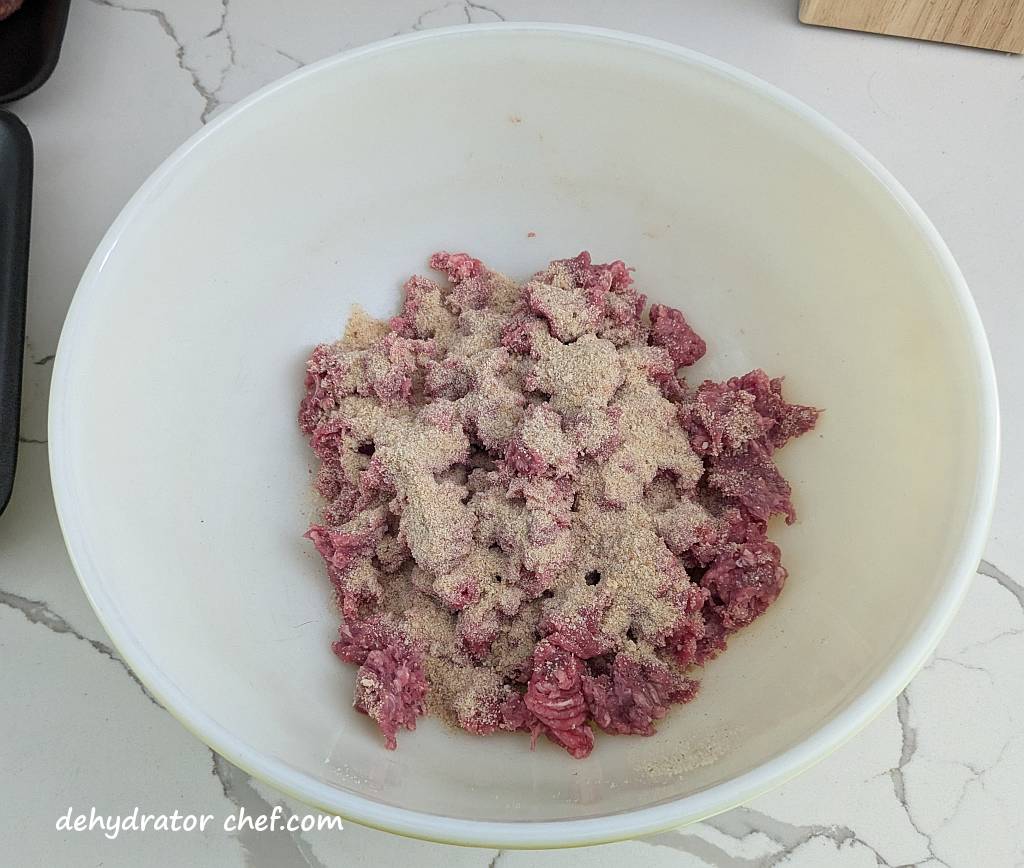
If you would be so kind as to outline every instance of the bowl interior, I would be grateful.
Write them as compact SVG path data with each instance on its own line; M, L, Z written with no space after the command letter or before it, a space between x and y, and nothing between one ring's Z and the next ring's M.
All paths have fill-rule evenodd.
M326 806L351 810L355 794L385 818L390 806L466 820L566 820L609 815L685 798L730 781L805 740L864 693L934 611L970 522L982 433L977 361L946 271L922 232L880 181L823 128L740 79L697 59L605 35L526 29L448 33L331 61L272 89L180 153L129 209L88 270L61 345L51 435L62 520L85 585L116 641L187 724L231 733L222 745ZM827 408L817 431L779 454L801 520L772 528L792 577L779 602L704 672L701 697L670 715L653 739L600 737L591 759L579 763L545 742L531 754L524 736L473 738L427 719L388 753L371 723L350 707L354 672L329 652L338 621L318 557L301 537L314 510L308 450L294 423L304 360L313 343L339 336L352 302L382 316L396 311L400 284L436 249L465 249L517 277L587 247L598 260L624 258L651 299L682 307L711 347L692 377L723 377L759 366L785 379L791 399Z

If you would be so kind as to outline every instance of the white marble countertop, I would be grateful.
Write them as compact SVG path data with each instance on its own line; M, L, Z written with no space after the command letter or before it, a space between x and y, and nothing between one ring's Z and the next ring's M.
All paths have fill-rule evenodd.
M1019 298L1024 268L1024 58L994 53L805 27L796 22L796 0L488 0L487 4L457 0L147 0L75 0L58 71L42 90L12 107L32 130L37 160L21 450L15 495L0 523L0 770L0 860L9 865L246 865L264 868L293 866L442 864L471 866L643 864L697 866L1014 866L1024 862L1024 584L1024 544L1018 526L1024 500L1024 376L1024 305ZM49 488L45 412L51 363L66 309L91 251L128 196L171 150L222 108L296 67L344 49L412 29L503 18L577 22L641 32L686 45L747 69L817 107L863 143L900 178L942 231L973 289L991 340L1002 391L1004 453L1001 486L991 538L968 599L933 659L892 707L835 755L786 786L743 807L694 826L639 841L573 851L529 853L461 849L407 840L348 824L343 832L228 834L218 827L201 834L158 832L120 836L56 831L55 822L70 804L119 814L137 805L148 812L265 813L275 804L306 812L215 756L143 693L109 646L80 589L62 545Z

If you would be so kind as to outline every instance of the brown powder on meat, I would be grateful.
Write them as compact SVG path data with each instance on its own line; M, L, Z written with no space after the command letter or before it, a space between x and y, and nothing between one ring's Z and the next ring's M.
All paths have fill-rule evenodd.
M759 372L691 389L677 372L700 357L706 346L679 311L656 304L645 319L645 301L622 262L594 265L587 254L554 262L521 285L465 254L438 253L430 261L448 282L411 277L400 315L383 322L355 307L340 342L318 346L309 361L299 422L321 461L316 487L325 499L322 522L307 534L323 556L344 618L335 653L358 666L356 706L376 721L393 747L396 732L426 712L478 735L504 730L543 734L578 758L590 753L594 726L610 733L651 735L672 704L690 701L697 692L691 672L724 649L727 636L759 615L777 596L787 575L765 530L773 513L793 517L788 487L771 460L773 449L813 426L818 411L784 402L780 382Z
M346 350L365 350L382 337L388 332L388 323L384 320L380 320L370 317L362 307L356 304L351 309L343 337L339 343L340 347Z

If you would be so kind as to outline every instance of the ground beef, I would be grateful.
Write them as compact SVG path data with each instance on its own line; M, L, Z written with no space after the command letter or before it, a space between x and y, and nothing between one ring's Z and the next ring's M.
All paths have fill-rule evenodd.
M677 309L647 304L624 263L595 264L588 253L554 262L520 285L465 253L440 252L429 261L447 283L416 276L407 281L401 313L384 322L354 310L342 341L315 347L307 366L299 423L320 463L314 485L324 501L320 522L306 533L324 560L343 620L334 652L358 668L354 706L377 722L389 748L427 712L476 735L505 731L544 735L577 759L593 749L594 726L610 734L650 735L672 705L693 700L698 686L692 671L724 651L729 635L753 621L779 596L787 575L777 546L765 535L772 516L795 520L790 487L774 464L773 451L814 426L819 411L784 401L781 382L760 371L691 388L679 372L705 355L706 344Z

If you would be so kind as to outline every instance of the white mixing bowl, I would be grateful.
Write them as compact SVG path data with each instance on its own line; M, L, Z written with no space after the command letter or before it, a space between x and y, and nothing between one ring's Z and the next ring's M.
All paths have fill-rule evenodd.
M797 101L735 69L666 43L587 28L516 24L419 33L363 48L298 71L226 112L171 156L130 202L98 248L77 292L57 353L49 415L53 484L68 549L92 603L118 649L153 694L200 738L244 769L299 799L375 827L436 840L507 847L592 843L639 835L721 811L778 784L833 750L895 697L933 648L964 592L986 536L997 463L997 400L983 329L961 275L935 230L902 188L849 138ZM683 308L711 348L692 376L724 377L758 366L786 378L790 399L827 408L818 429L780 453L801 521L772 527L792 577L777 604L706 670L699 699L672 712L655 738L602 737L584 762L544 742L531 754L525 736L471 737L426 719L390 753L372 723L351 708L352 670L329 652L338 621L319 559L301 537L312 511L308 449L295 424L304 360L313 343L338 336L353 301L382 316L396 310L402 280L440 248L467 250L515 276L588 247L599 261L623 257L650 298Z

